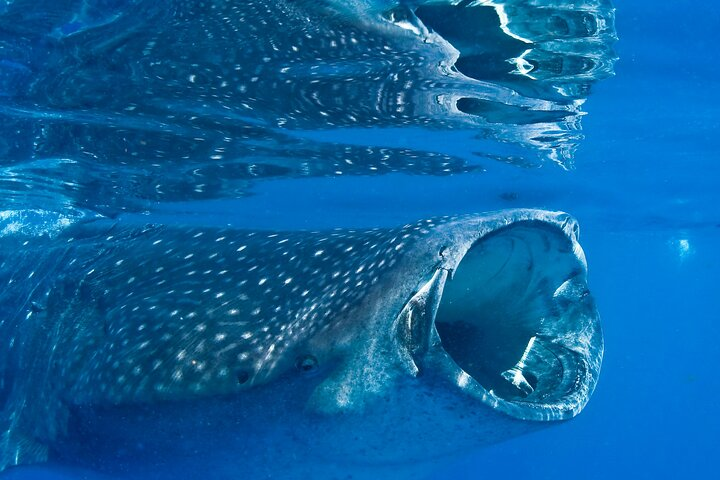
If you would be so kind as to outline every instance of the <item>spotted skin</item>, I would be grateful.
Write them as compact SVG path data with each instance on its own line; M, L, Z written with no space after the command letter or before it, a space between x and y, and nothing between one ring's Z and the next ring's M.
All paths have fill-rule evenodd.
M435 222L427 221L392 230L339 230L319 232L267 232L163 226L122 226L114 222L98 221L72 226L56 237L4 236L0 259L0 282L5 286L0 295L0 333L5 340L0 348L0 406L3 410L5 433L0 440L2 466L45 460L48 446L65 431L69 405L95 405L148 404L154 402L235 394L270 382L308 357L326 367L334 364L371 323L357 311L386 272L393 271L408 246L429 233Z
M4 283L32 280L35 275L60 276L61 280L44 282L25 303L27 317L40 316L53 323L62 318L73 318L82 328L66 325L75 332L70 337L58 331L58 349L70 350L56 366L55 377L69 383L63 388L75 402L103 402L116 403L176 398L182 395L228 393L264 383L294 364L295 358L308 348L307 339L337 327L378 282L384 271L394 268L406 247L426 235L435 223L430 220L395 230L304 232L250 232L216 229L153 227L123 229L94 226L95 232L76 238L71 230L51 242L43 238L23 244L23 258L34 253L45 261L15 271ZM10 257L3 258L3 272L9 272ZM43 305L41 311L33 311L31 305Z

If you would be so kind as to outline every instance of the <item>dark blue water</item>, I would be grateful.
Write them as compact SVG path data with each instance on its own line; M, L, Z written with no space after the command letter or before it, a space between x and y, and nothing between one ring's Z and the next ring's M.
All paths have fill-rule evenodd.
M614 30L586 39L577 11L601 19L612 7L606 2L535 2L539 7L519 8L522 2L500 1L514 26L533 39L528 44L502 30L495 8L427 5L417 8L417 17L459 51L459 60L438 40L418 43L417 25L403 8L378 20L391 1L343 9L306 2L251 2L218 15L210 6L229 2L137 2L3 2L0 12L0 233L53 232L74 221L100 216L156 222L286 229L393 226L424 217L522 207L564 210L578 218L589 266L589 282L602 316L606 348L600 382L588 406L577 418L544 430L441 461L426 470L431 479L491 476L546 478L704 478L712 475L719 407L717 283L720 260L720 149L717 143L720 107L715 95L720 69L714 42L720 18L712 2L616 2ZM8 478L105 478L102 469L80 469L76 463L55 460L45 465L17 467L2 474ZM506 60L525 57L533 69L521 76L523 64ZM231 465L208 464L208 472L231 469ZM163 462L167 475L185 475Z

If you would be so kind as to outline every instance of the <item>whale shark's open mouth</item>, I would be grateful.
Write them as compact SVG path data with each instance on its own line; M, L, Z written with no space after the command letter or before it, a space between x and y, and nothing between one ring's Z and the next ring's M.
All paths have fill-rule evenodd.
M455 270L446 280L435 316L433 337L446 371L461 388L494 408L516 417L531 420L553 420L571 417L584 407L596 383L603 348L597 312L586 286L586 268L583 253L576 241L574 229L542 222L519 222L492 232L480 238L465 252Z

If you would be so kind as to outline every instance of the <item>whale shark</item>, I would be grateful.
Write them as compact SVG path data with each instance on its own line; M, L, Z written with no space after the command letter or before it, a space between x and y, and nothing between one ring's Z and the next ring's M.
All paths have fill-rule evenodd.
M211 450L230 449L245 479L294 474L295 478L315 478L346 474L358 465L392 469L395 474L432 459L493 443L575 416L585 407L597 383L604 348L599 315L587 285L587 265L575 219L565 213L530 208L423 220L395 228L289 231L146 224L103 219L80 221L49 235L6 235L0 239L0 468L40 462L68 452L87 459L104 448L117 457L124 448L133 459L174 448L183 455L183 438L198 434ZM73 430L98 440L72 445ZM217 434L219 424L232 433Z

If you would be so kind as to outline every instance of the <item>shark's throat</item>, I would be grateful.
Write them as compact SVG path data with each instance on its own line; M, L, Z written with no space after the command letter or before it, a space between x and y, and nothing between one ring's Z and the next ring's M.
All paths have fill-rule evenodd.
M535 222L527 222L500 229L477 240L462 258L456 270L445 284L435 319L435 328L443 350L466 378L457 382L462 388L466 387L488 404L514 416L527 419L559 419L574 415L583 407L594 386L602 353L602 346L595 307L586 287L584 258L574 238L556 226Z

